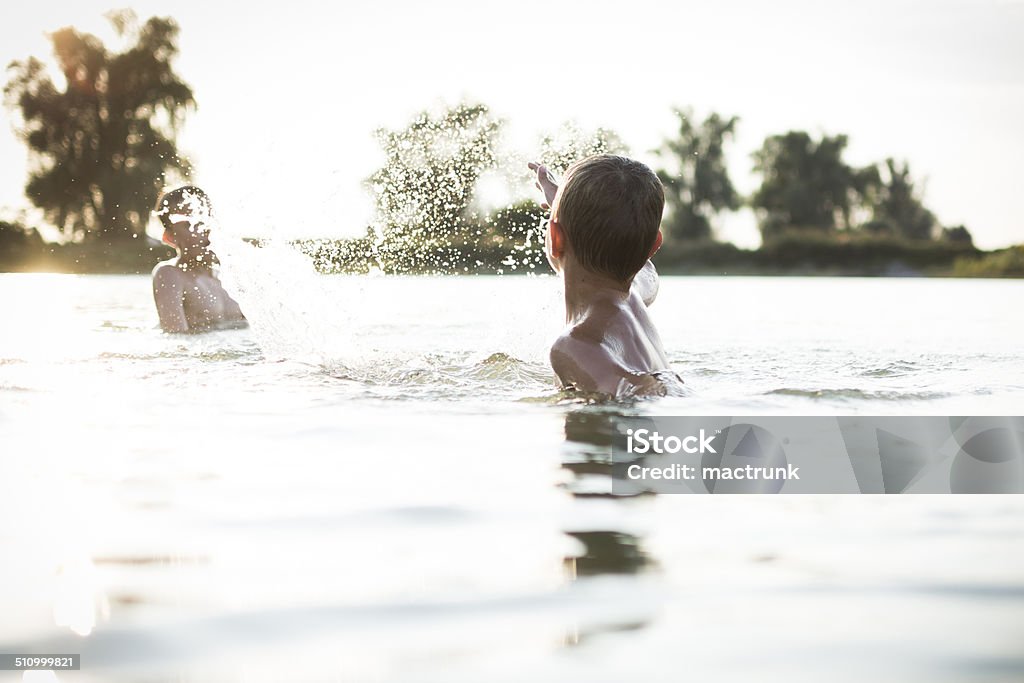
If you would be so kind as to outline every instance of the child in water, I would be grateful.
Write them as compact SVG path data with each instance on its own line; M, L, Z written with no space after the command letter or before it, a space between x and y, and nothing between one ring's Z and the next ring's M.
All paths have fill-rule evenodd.
M681 389L682 381L671 369L657 331L647 311L658 294L658 275L650 259L663 243L660 225L664 204L664 189L658 177L644 164L621 156L597 155L578 162L568 169L560 188L543 165L531 162L530 167L537 175L537 183L552 211L546 235L546 253L551 266L563 277L567 327L551 347L550 362L563 388L618 397L664 394Z
M238 305L224 289L214 270L218 262L216 255L210 250L209 234L212 204L204 191L194 186L185 186L166 193L158 200L155 211L164 228L163 241L177 249L178 257L158 264L153 271L153 292L162 330L171 333L194 333L217 329L244 327L247 323Z

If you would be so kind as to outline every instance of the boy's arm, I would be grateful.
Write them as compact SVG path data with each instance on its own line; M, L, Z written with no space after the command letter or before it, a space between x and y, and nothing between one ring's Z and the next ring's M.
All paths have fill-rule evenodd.
M544 201L541 205L541 208L546 209L550 208L557 193L558 186L555 182L554 178L545 165L534 162L528 162L528 168L536 173L535 187L544 194Z
M161 328L166 332L173 333L189 333L189 326L185 315L183 301L183 285L180 271L174 266L161 264L155 269L153 275L153 295L160 321Z
M648 260L634 278L631 285L631 290L637 293L646 305L649 306L655 301L659 290L659 276L652 261Z

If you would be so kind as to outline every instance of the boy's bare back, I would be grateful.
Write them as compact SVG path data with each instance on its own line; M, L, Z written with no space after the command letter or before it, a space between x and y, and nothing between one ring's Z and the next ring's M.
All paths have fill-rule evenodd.
M565 182L560 189L542 165L530 164L552 212L545 248L552 267L564 278L567 327L553 344L549 359L562 387L616 397L665 394L683 383L670 367L659 335L647 311L658 294L658 275L649 258L662 244L659 227L664 198L660 182L647 167L632 160L604 155L585 160L569 169Z
M552 367L563 387L613 396L664 394L669 389L666 383L681 382L671 369L660 338L647 310L655 296L645 297L643 289L634 284L627 295L611 295L599 298L583 311L581 317L568 326L553 344L550 356ZM657 275L649 261L645 268L655 287Z

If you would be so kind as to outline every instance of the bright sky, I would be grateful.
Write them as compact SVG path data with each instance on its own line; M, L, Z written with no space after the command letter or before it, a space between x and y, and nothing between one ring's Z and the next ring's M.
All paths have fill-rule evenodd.
M871 0L855 2L730 0L711 2L652 1L492 2L471 1L334 3L293 0L281 3L156 2L136 0L132 6L141 18L171 12L182 28L177 72L193 87L199 104L179 142L198 166L197 182L209 190L225 219L245 223L251 235L329 236L361 233L371 215L371 202L360 184L382 161L372 132L379 127L402 127L416 111L465 98L485 103L509 122L509 144L524 157L532 156L538 135L568 119L617 131L640 159L653 162L650 152L673 127L672 106L693 106L700 116L712 110L742 117L730 162L736 184L746 193L756 186L749 155L767 134L793 129L850 134L849 162L861 164L891 156L909 160L913 174L926 182L926 202L946 225L966 223L982 248L1024 242L1024 217L1019 198L1024 145L1024 0ZM0 26L0 62L50 54L44 33L68 24L109 38L103 16L114 0L31 3L9 7ZM0 113L0 206L24 207L25 150L11 132L11 115ZM746 245L758 243L753 217L747 211L724 221L722 235Z

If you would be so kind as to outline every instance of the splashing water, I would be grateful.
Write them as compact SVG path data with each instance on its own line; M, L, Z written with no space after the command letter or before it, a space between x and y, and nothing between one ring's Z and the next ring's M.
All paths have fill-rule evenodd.
M458 375L485 375L496 367L492 358L509 358L511 363L497 364L513 375L547 376L547 345L559 328L561 292L554 278L536 312L544 321L507 318L505 324L486 331L481 352L469 358L428 354L413 342L405 345L365 338L363 330L393 327L400 332L412 308L438 307L439 315L448 315L460 302L412 300L367 301L366 279L395 274L542 273L548 269L543 251L542 212L534 199L522 199L498 208L487 206L476 193L482 175L503 186L509 197L531 197L535 194L526 156L501 148L500 123L484 106L459 105L438 114L422 113L403 130L377 132L387 163L366 182L375 199L376 217L363 238L344 240L317 240L297 243L273 237L253 242L234 225L218 224L211 232L211 245L222 263L221 278L247 315L261 349L270 358L297 360L323 366L338 376L374 382L400 383L432 377L443 383ZM613 133L599 129L590 133L569 122L541 141L539 157L560 174L574 161L596 153L622 153L626 149ZM208 223L214 222L206 204L197 201L194 213ZM365 275L323 275L340 271ZM520 360L530 363L528 368L514 367ZM469 311L464 325L475 325Z
M314 268L311 259L285 242L272 240L254 243L219 227L211 233L211 244L221 261L222 267L220 275L226 289L237 299L249 322L260 346L268 357L324 364L343 358L348 362L361 362L350 332L353 322L348 315L344 300L359 295L358 289L331 293L325 280Z
M283 240L267 240L257 244L219 226L211 232L211 244L221 260L221 280L249 318L253 334L266 357L320 365L332 376L374 384L395 385L411 391L411 386L467 384L467 391L496 372L511 380L523 379L536 385L551 384L545 356L548 345L561 320L559 279L551 277L536 278L550 281L533 308L516 305L500 319L462 304L461 290L474 285L475 278L384 275L377 271L367 275L325 275L317 271L311 258ZM410 321L421 319L426 311L436 311L436 318L450 319L453 332L452 348L423 348ZM477 351L467 354L464 342L467 333L477 339ZM422 296L424 289L434 293L429 297ZM413 283L423 278L422 289Z
M590 156L601 154L628 154L628 149L624 142L614 132L607 129L599 128L593 131L586 131L573 122L566 122L552 134L544 136L541 142L540 158L553 173L561 175L575 162Z

